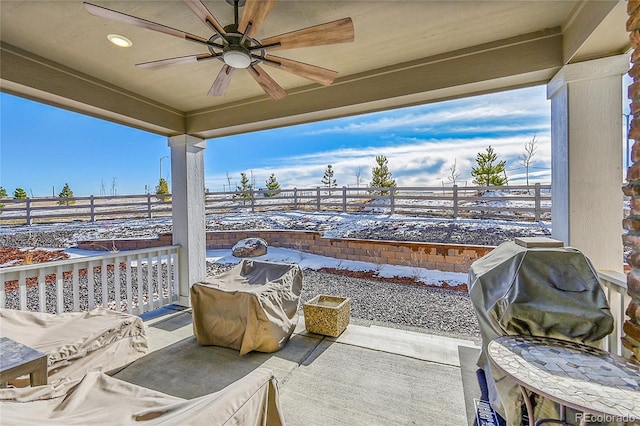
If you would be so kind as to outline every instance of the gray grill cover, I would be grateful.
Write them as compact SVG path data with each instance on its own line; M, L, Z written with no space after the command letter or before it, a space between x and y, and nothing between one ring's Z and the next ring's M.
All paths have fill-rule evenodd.
M551 337L593 345L613 331L613 319L596 273L590 261L576 248L526 248L513 242L505 242L488 254L472 264L469 274L469 290L479 323L482 339L482 350L477 364L486 372L491 405L507 420L507 425L520 425L522 397L516 383L490 367L487 356L487 346L491 340L504 335L530 335ZM548 401L535 408L542 414L552 414L556 409Z

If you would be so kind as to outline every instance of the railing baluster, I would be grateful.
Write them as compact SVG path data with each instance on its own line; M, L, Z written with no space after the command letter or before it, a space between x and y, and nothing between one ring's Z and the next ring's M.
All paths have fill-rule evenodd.
M26 277L26 273L25 271L21 271L19 275L19 297L20 309L23 310L27 310L27 298Z
M147 252L147 265L146 269L147 275L147 311L151 311L154 307L153 292L153 279L152 254Z
M125 273L126 283L127 307L127 312L132 313L133 311L133 306L132 281L131 270L132 272L131 264L131 260L130 256L125 257L126 265Z
M79 274L79 263L75 263L73 266L72 275L73 300L73 309L75 312L80 311L80 300L79 295L80 297Z
M6 294L5 285L6 285L5 281L5 277L3 273L0 273L0 308L5 309L6 307Z
M121 302L121 297L120 290L121 286L120 279L120 257L116 257L114 260L114 270L113 272L114 288L115 310L118 312L122 311Z
M56 279L55 283L56 287L56 313L60 314L64 312L64 279L62 267L58 266L56 269L55 275Z
M163 291L162 293L163 285L162 259L162 251L158 250L156 259L156 272L157 276L156 281L158 297L159 306L163 306Z
M87 287L88 295L88 307L87 305L88 310L92 310L95 306L95 271L94 269L96 264L97 263L92 261L87 263L87 283L88 289Z
M108 278L107 271L108 265L106 257L105 259L102 259L101 266L101 282L102 296L102 300L101 304L104 309L108 309L108 304L109 300L108 295L108 284L107 286Z
M37 287L39 306L39 312L47 312L46 299L46 289L47 285L46 280L46 273L44 268L39 270L38 278Z
M137 288L138 294L138 298L137 313L140 314L144 312L143 295L143 286L142 263L142 256L140 253L137 257L136 264Z

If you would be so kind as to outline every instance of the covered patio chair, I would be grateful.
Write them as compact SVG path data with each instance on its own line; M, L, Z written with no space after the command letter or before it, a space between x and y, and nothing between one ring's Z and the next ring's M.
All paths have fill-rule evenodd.
M250 260L245 259L235 267L227 272L193 285L191 289L194 334L201 345L215 345L237 349L243 355L251 351L272 352L279 350L285 345L296 327L303 275L299 265Z
M90 371L110 372L129 364L148 352L148 342L143 321L135 315L112 311L101 308L97 308L90 311L56 314L0 309L0 337L6 337L46 354L48 358L48 383L54 385L62 380L77 381ZM18 387L29 386L29 377L25 376L12 380L9 384Z
M27 426L54 425L161 425L260 425L279 426L284 424L279 403L277 383L271 371L264 369L258 369L218 392L187 400L142 387L96 372L89 373L78 383L65 382L55 386L51 385L27 388L0 389L0 410L3 424Z

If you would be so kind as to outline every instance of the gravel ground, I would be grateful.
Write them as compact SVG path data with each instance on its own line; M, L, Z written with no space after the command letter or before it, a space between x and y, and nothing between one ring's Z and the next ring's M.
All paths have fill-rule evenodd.
M432 334L473 340L480 343L480 333L472 303L468 293L440 289L432 287L402 284L358 278L306 269L303 276L303 288L301 296L301 306L307 301L319 294L325 294L351 298L351 323L365 325L372 324ZM233 266L208 263L207 272L211 275L219 274Z

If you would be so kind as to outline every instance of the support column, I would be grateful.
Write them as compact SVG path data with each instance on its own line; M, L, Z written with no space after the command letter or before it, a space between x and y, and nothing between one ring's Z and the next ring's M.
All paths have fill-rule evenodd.
M191 285L196 282L201 281L206 277L206 244L204 191L205 193L204 176L204 151L207 142L199 138L187 135L180 135L168 138L168 144L171 150L172 199L173 243L181 246L179 253L179 299L178 304L182 306L190 306L189 294Z
M551 102L552 178L552 204L553 238L564 241L565 245L578 248L590 258L597 270L623 271L622 221L623 217L623 198L620 188L622 184L622 143L623 139L622 114L622 75L628 70L629 64L628 54L565 65L547 85L547 95Z

